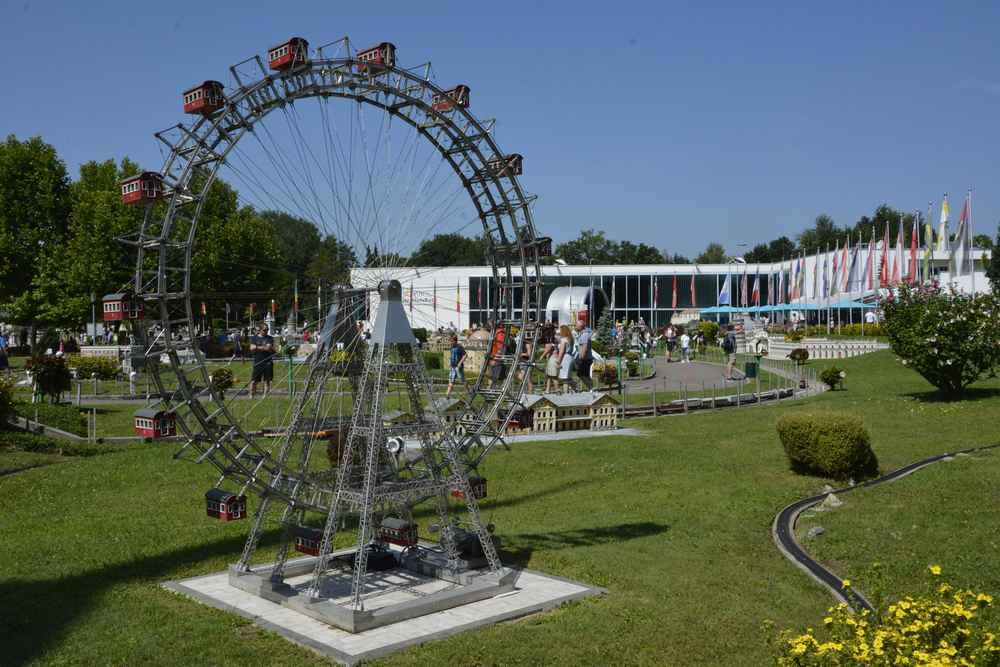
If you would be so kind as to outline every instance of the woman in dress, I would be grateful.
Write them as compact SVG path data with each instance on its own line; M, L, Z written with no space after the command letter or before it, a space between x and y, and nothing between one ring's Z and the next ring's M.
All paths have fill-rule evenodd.
M552 393L557 391L559 387L559 367L558 346L555 340L555 332L553 326L546 326L545 331L543 354L546 361L545 366L545 378L544 393Z
M572 378L573 351L574 345L572 335L568 326L564 325L560 327L560 340L558 349L559 363L559 369L558 378L562 386L563 393L572 388L573 383Z

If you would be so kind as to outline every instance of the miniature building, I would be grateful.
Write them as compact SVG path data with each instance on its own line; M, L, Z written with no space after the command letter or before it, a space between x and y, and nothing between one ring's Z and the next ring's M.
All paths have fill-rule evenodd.
M270 48L267 53L267 57L270 69L278 71L284 71L305 64L308 56L308 41L300 37L292 37L288 41Z
M440 112L449 111L455 108L468 108L470 103L470 89L467 85L461 84L450 90L432 96L432 106L434 110Z
M463 403L459 399L442 397L435 401L436 412L440 415L443 424L448 425L459 421L464 413L465 409Z
M294 538L294 547L296 551L310 555L317 556L319 555L323 533L320 529L303 526L294 526L291 531Z
M388 67L394 66L396 61L395 56L396 48L392 43L384 42L378 45L359 52L357 56L357 71L360 73L376 74L384 70Z
M142 319L144 310L142 301L133 298L129 295L124 293L107 294L102 298L103 304L103 321L119 321L127 319Z
M395 517L385 517L380 524L378 532L378 537L381 542L393 544L404 547L416 546L418 541L418 532L417 525Z
M171 413L157 409L145 408L134 413L134 431L138 436L156 438L176 435L175 416Z
M163 197L163 182L161 174L157 172L144 172L140 174L124 179L120 182L122 203L125 204L146 203L154 201Z
M524 419L516 421L512 419L508 426L508 432L534 433L573 430L604 430L617 428L619 409L618 399L609 394L599 394L588 392L565 394L525 395L522 402L526 411L530 412L530 424L525 426Z
M209 80L188 90L183 93L184 107L184 113L193 114L210 115L224 106L225 102L222 82Z
M207 516L224 521L240 520L246 518L246 498L218 488L214 488L205 493Z

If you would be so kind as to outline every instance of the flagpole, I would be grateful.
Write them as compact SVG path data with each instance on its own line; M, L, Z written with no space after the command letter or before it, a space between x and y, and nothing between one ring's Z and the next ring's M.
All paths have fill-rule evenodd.
M971 199L972 189L970 185L967 195L968 207L967 236L970 240L968 252L969 256L971 279L971 291L974 296L976 292L975 283L975 263L973 257L973 247L972 239L974 239L974 235L972 232L972 203Z

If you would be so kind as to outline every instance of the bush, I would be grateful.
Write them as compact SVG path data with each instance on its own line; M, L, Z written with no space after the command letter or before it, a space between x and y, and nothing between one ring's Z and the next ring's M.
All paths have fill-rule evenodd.
M793 361L798 365L803 365L809 358L809 354L807 349L803 348L794 348L786 357Z
M984 374L1000 366L1000 297L993 294L967 295L953 291L943 292L937 285L913 290L903 284L896 297L883 300L882 307L885 314L885 326L891 348L905 365L912 368L943 393L949 395L961 395L968 385L976 381Z
M718 323L710 321L700 321L698 326L704 337L704 339L707 345L717 345L718 338L721 330Z
M63 350L65 354L76 354L80 352L80 346L75 338L71 337L64 341L64 346Z
M66 456L80 456L84 457L107 453L108 449L87 444L53 439L45 436L13 430L8 431L0 431L0 447L9 447L19 451L60 454Z
M820 374L820 380L832 390L836 389L838 385L842 386L843 381L846 376L846 372L834 365L823 370Z
M19 416L34 420L36 413L39 423L81 436L87 436L87 423L86 418L79 408L66 404L55 404L19 402L15 404L15 411Z
M121 367L116 359L105 357L83 357L76 355L70 355L66 357L68 367L77 371L77 375L79 379L90 379L96 372L98 379L104 381L117 379L121 372Z
M71 384L71 375L63 357L47 356L40 356L29 359L24 368L31 371L40 393L44 396L48 396L53 403L57 402L63 393L69 391Z
M234 377L232 371L227 368L217 368L212 370L210 377L212 385L215 391L221 394L234 385Z
M425 328L413 328L412 331L414 336L422 345L426 344L429 338L429 331Z
M429 370L438 370L443 368L443 358L441 353L424 352L423 357L425 368Z
M828 412L824 413L800 413L782 416L777 423L777 431L792 469L798 473L815 474L838 479L872 477L878 474L877 458L871 448L869 436L860 418L850 414Z
M801 635L786 631L781 636L776 664L785 667L808 665L997 665L1000 661L1000 644L996 641L997 619L992 596L966 589L956 589L946 583L938 583L935 579L924 595L916 597L908 596L893 604L881 616L873 617L866 609L857 615L844 603L829 608L824 622L825 630L821 642L811 628ZM938 566L929 566L932 577L938 577L941 571ZM844 589L851 585L844 581Z
M6 427L8 420L15 415L14 392L14 384L12 380L0 376L0 430Z
M785 334L784 340L790 342L799 342L805 337L805 333L800 329L792 330Z

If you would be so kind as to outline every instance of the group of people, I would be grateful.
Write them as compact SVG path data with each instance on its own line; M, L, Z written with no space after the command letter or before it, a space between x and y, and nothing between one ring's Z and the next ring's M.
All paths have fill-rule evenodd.
M682 363L691 363L692 353L692 343L696 342L685 328L668 325L662 335L665 340L666 348L666 358L668 363L672 362L674 353L679 343L680 346L680 357L679 361ZM695 334L703 340L703 335L700 330Z

